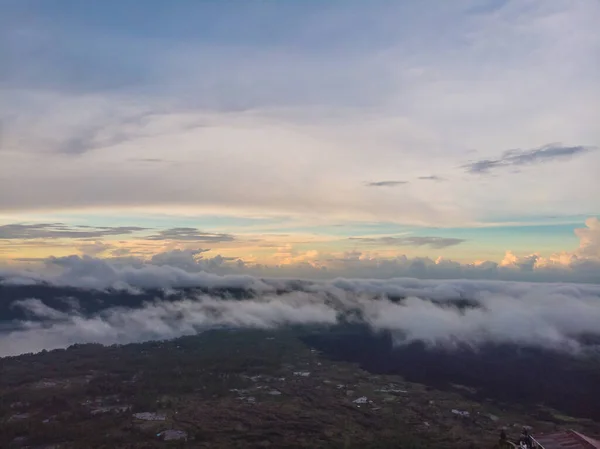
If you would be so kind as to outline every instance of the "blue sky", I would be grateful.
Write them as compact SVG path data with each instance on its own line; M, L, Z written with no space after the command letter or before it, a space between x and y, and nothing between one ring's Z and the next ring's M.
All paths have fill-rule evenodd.
M206 254L264 264L322 264L358 253L367 260L407 257L447 258L464 263L488 261L508 264L536 253L540 264L567 263L595 256L595 218L600 212L598 170L600 166L600 59L600 6L596 0L518 0L273 2L235 1L118 1L0 0L0 249L2 263L59 255L88 253L98 257L132 256L146 258L160 251L209 249ZM76 230L80 226L145 228L119 235L119 230L96 232L94 244L75 232L56 234L44 225L61 223ZM197 234L187 231L157 232L192 227Z

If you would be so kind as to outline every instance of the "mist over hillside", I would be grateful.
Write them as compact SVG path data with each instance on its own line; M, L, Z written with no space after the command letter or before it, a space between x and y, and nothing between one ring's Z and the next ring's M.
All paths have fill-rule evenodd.
M399 374L411 381L443 389L453 389L456 384L468 386L466 394L479 401L489 399L530 407L542 403L578 417L600 419L600 408L593 400L600 392L597 380L600 370L600 286L590 285L457 280L439 281L403 278L383 280L355 279L337 279L330 281L289 280L201 274L192 281L184 275L169 277L160 285L160 277L148 278L126 267L124 272L113 267L107 283L104 270L78 270L78 276L34 278L25 273L3 277L0 283L0 357L62 348L81 343L122 344L174 338L201 333L211 329L297 329L305 343L333 359L355 362L368 371L386 374Z
M600 332L600 285L544 284L492 281L396 279L378 280L341 278L329 281L313 281L258 278L250 276L220 276L203 272L192 273L170 266L122 266L80 259L80 263L52 276L36 277L28 272L5 274L0 281L0 321L3 331L0 343L0 356L65 347L71 344L93 342L105 344L126 343L191 335L213 327L274 328L289 325L308 325L331 326L347 323L362 324L375 332L389 331L395 346L419 341L427 346L451 347L462 344L475 347L491 343L508 343L576 352L593 342Z

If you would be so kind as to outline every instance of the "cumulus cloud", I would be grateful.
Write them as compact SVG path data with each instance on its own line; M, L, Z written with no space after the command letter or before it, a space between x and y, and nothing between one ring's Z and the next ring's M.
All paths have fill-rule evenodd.
M507 251L504 258L498 266L502 269L508 269L514 272L537 274L544 273L550 276L546 279L551 281L553 275L555 280L569 278L573 280L575 275L579 281L598 283L600 278L600 221L595 217L590 217L585 221L586 227L575 229L575 234L580 240L579 247L571 252L564 251L545 257L537 253L522 255L518 255L511 251Z
M485 159L468 163L462 166L468 173L479 174L488 173L499 168L538 164L558 160L567 159L588 152L596 148L581 146L565 146L554 144L549 144L538 148L527 150L508 150L502 153L500 157L496 159Z
M33 319L12 323L13 330L0 336L0 356L64 347L74 343L97 342L105 344L135 342L153 339L163 339L192 334L214 327L227 326L245 328L273 328L292 324L329 325L350 321L367 325L377 331L390 331L398 345L418 340L428 344L450 346L459 342L477 345L490 342L523 344L562 349L575 350L579 347L578 337L588 334L597 335L600 321L600 286L469 281L426 281L414 279L401 279L382 281L350 279L340 279L328 282L311 282L289 281L285 293L267 293L251 299L229 300L206 295L192 296L175 301L159 300L145 304L138 308L112 307L86 317L77 308L67 312L58 311L33 298L18 301L13 305L26 311ZM454 301L468 299L472 305L460 306Z
M466 275L479 271L483 278L515 280L549 282L559 281L564 282L584 282L597 283L600 270L600 259L585 259L570 255L552 255L548 257L544 257L536 253L517 256L508 250L505 257L499 264L491 261L483 261L467 264L462 264L460 268ZM451 267L457 263L439 258L436 262L441 267Z
M397 246L430 246L431 248L438 249L445 248L451 246L457 245L466 241L465 239L455 238L449 238L430 236L419 236L397 237L384 236L384 237L371 238L353 237L349 239L370 244Z
M28 224L15 223L15 224L0 225L0 239L48 239L71 238L98 238L108 236L125 235L145 230L146 228L135 226L107 227L102 226L98 227L92 226L71 226L61 223L50 223Z
M493 261L479 261L471 263L463 263L440 257L436 259L425 257L417 257L411 258L404 255L393 257L380 257L360 252L353 257L334 257L323 260L325 269L319 269L312 266L295 267L288 269L291 274L295 268L308 277L349 277L385 279L399 277L405 277L427 279L479 279L548 282L575 282L598 283L600 272L600 260L579 258L570 255L562 259L546 258L536 254L532 255L516 256L510 251L501 263ZM264 269L263 275L271 271Z
M580 246L575 253L582 256L592 257L600 259L600 220L596 217L590 217L585 221L586 227L577 229L575 231L576 236L580 239Z

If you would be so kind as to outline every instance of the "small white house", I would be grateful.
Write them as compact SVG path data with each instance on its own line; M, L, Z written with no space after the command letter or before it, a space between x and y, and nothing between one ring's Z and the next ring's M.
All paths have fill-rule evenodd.
M366 404L368 401L367 397L365 396L361 397L360 397L354 400L353 403L360 404Z

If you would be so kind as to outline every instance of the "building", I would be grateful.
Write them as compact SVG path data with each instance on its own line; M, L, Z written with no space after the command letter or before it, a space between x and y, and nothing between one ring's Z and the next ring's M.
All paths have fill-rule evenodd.
M593 439L573 430L566 431L543 435L535 437L534 440L542 449L600 449L600 441Z

